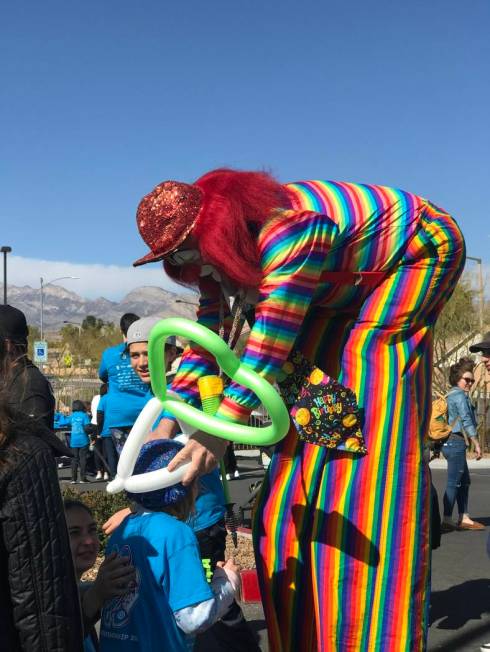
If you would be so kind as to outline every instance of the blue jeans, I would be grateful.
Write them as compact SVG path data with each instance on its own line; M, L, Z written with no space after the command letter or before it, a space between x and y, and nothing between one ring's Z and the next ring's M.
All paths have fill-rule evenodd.
M466 459L466 444L464 438L456 435L451 435L448 440L442 447L442 452L448 463L448 473L446 490L444 496L443 502L444 510L444 517L451 518L455 502L457 502L459 514L468 513L468 500L470 481L469 471Z

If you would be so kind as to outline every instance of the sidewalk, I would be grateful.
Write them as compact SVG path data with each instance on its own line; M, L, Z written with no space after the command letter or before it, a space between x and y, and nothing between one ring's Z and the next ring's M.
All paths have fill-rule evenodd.
M479 460L474 459L474 454L472 454L471 457L467 457L467 462L469 470L473 470L490 469L490 457L485 457ZM441 454L441 457L430 462L430 469L447 469L447 462Z

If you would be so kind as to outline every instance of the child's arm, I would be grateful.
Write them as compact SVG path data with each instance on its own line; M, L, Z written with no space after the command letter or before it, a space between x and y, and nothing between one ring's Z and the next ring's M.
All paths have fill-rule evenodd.
M227 560L227 563L219 562L215 571L211 585L215 597L179 610L174 613L177 624L182 631L188 635L194 635L209 628L216 622L223 617L233 602L239 590L240 584L239 570L232 560Z
M123 522L125 518L131 514L131 508L127 507L119 510L110 517L102 526L104 533L108 536Z

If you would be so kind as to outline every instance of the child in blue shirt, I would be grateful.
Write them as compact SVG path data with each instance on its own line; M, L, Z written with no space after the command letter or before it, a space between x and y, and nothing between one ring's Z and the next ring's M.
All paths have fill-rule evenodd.
M135 650L181 652L192 649L194 635L215 623L229 608L239 587L238 568L230 561L217 566L211 585L207 584L200 558L198 545L193 531L185 522L192 512L196 489L194 484L186 487L179 483L171 487L127 496L136 504L136 512L124 520L109 539L107 553L115 552L129 558L136 571L136 579L129 593L106 604L102 613L100 636L100 652L113 652ZM182 447L181 443L170 440L153 440L143 446L134 470L138 474L164 468Z
M84 428L86 425L90 424L90 418L86 412L84 403L76 399L72 405L72 414L67 419L68 423L71 427L70 438L70 446L73 456L71 464L71 469L72 477L71 484L76 484L78 467L80 465L80 482L83 483L87 482L86 475L86 464L89 447L89 438Z

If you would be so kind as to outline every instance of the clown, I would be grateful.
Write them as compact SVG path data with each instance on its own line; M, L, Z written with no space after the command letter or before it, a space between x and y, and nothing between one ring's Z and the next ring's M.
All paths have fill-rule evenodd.
M241 359L267 380L276 381L293 349L355 392L364 419L363 432L368 454L301 441L293 425L285 439L278 444L263 485L254 523L255 552L271 650L389 651L421 650L425 648L429 594L429 476L421 454L429 420L432 336L436 318L459 278L465 257L464 241L456 223L446 212L421 197L391 187L311 180L282 186L265 173L222 169L210 172L191 185L167 180L142 199L137 214L138 229L152 251L134 265L163 260L166 273L177 282L198 287L199 293L198 322L226 336L230 329L229 296L237 297L253 324ZM192 342L185 352L171 388L190 404L198 405L197 378L217 372L211 355ZM210 470L223 455L227 442L198 431L169 466L170 471L184 461L190 463L184 482ZM258 401L250 391L232 382L227 388L217 415L223 419L245 423ZM175 425L169 420L162 425L171 437Z

